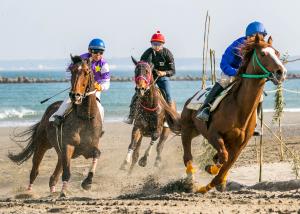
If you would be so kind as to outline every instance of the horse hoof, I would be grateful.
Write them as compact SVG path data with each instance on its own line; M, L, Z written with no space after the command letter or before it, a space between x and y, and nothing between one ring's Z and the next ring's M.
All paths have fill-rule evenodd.
M60 194L60 198L66 198L66 193L65 192L61 192Z
M125 161L124 162L120 167L119 169L125 171L126 171L128 163Z
M203 194L207 193L208 190L207 190L206 186L201 186L203 187L199 187L196 191L196 193L199 193Z
M213 175L217 175L219 172L220 168L216 165L208 165L205 167L205 171L210 174Z
M220 184L216 186L216 190L220 192L225 192L226 190L226 182L221 184Z
M83 182L81 185L84 190L90 190L92 185L91 184L87 184Z
M141 158L138 163L140 165L138 166L145 167L147 164L147 156L146 158L145 156Z
M156 160L154 164L154 166L158 168L161 167L161 161L160 160Z

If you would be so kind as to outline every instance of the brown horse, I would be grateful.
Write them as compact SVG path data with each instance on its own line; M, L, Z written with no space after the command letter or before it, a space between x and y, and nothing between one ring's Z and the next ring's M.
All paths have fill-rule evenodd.
M151 66L146 62L142 61L138 62L133 57L132 59L135 65L135 78L138 100L136 104L136 110L134 126L132 132L131 142L128 148L128 152L126 158L121 166L124 171L132 158L132 160L129 173L131 172L139 157L139 151L141 143L143 137L151 137L151 141L143 156L139 161L139 166L145 167L147 163L147 159L150 154L153 144L158 143L156 148L157 154L155 164L158 168L161 162L161 154L164 144L170 133L170 129L177 134L180 129L180 115L174 109L169 106L163 97L158 88L155 87L155 82L153 79ZM163 125L167 119L169 127Z
M82 183L83 189L90 189L95 171L97 160L100 156L99 141L102 130L102 123L100 114L97 107L97 103L94 86L94 77L91 69L89 60L82 60L79 56L71 57L73 64L70 69L72 74L71 79L71 89L69 96L72 102L72 110L65 118L63 123L60 127L56 128L52 122L49 122L49 118L58 108L61 102L56 102L50 105L46 110L40 122L39 122L26 131L16 137L23 137L26 135L31 135L24 141L29 143L18 155L9 154L9 158L14 162L20 164L27 160L33 155L32 163L33 163L30 175L30 182L28 188L30 191L39 171L39 166L46 151L54 147L58 156L57 164L54 172L50 178L49 185L51 193L55 193L55 187L62 172L63 185L61 192L61 197L66 196L67 184L71 175L70 168L71 162L71 158L75 158L82 155L86 158L93 158L93 162L87 177Z
M272 46L272 41L271 36L266 43L263 38L257 35L254 38L249 38L241 48L241 53L243 60L234 85L230 92L221 102L218 107L213 113L208 124L197 119L195 111L187 109L187 105L192 98L187 101L181 115L182 124L182 141L184 152L183 160L186 166L187 178L191 183L194 191L204 193L215 187L221 190L225 190L226 186L226 179L228 171L237 159L243 148L246 146L254 131L256 123L256 110L260 100L266 80L270 80L276 85L284 81L287 71L279 59L279 54ZM203 187L195 187L193 180L194 169L192 163L191 140L200 134L204 136L217 151L215 158L217 160L215 165L205 167L208 172L216 175L208 185Z

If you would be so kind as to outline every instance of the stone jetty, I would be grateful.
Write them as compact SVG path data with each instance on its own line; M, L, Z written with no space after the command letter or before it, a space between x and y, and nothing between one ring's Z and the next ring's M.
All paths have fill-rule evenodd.
M13 78L4 77L0 76L0 84L3 83L49 83L68 82L68 80L66 79L61 79L43 78L31 78L23 76L20 76ZM170 78L170 80L175 81L197 81L201 80L201 77L196 77L188 75L184 76L174 76ZM129 82L133 81L133 78L131 77L121 77L111 76L111 81L114 82ZM287 79L300 79L300 74L295 74L291 73L287 75Z

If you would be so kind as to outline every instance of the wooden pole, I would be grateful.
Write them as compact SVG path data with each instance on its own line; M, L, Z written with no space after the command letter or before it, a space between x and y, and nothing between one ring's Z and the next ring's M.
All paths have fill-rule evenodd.
M260 157L259 172L259 182L263 181L262 180L262 174L263 158L263 106L261 102L260 111L260 115L261 129L260 144Z
M216 82L216 68L215 55L215 51L213 50L212 54L213 52L213 84L217 83Z
M210 51L210 61L211 75L211 81L212 85L214 85L213 70L213 58L212 53L213 55L212 51L213 52L211 48Z
M207 26L208 16L208 12L207 10L205 22L204 36L203 51L203 59L202 57L203 61L202 80L202 84L201 88L204 89L206 86L206 78L205 63L206 44Z
M281 124L281 120L279 117L278 121L279 129L279 137L281 141L280 146L280 161L283 161L284 159L284 155L282 141L282 133Z

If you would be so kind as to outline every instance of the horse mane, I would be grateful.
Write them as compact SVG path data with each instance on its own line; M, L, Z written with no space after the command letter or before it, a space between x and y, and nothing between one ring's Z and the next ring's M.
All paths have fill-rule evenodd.
M239 75L240 74L245 73L248 65L250 62L253 52L256 48L263 48L270 47L271 45L265 41L263 36L258 34L259 41L257 43L256 38L256 36L248 37L244 44L239 47L239 51L241 58L242 56L242 61L241 65L238 70L237 75L238 77Z

